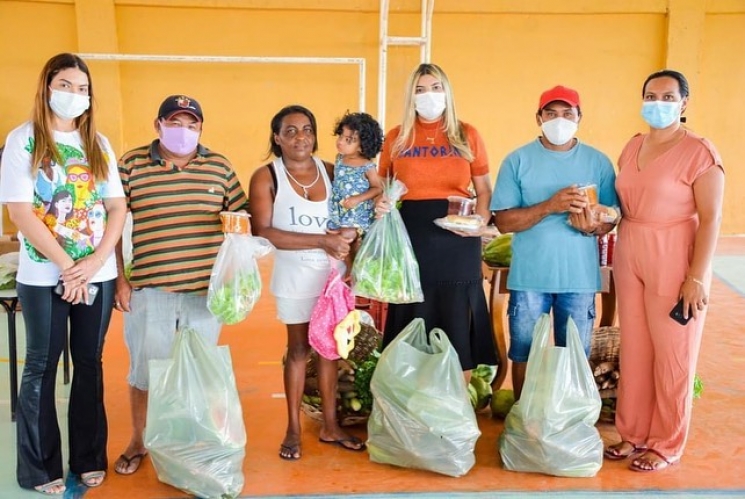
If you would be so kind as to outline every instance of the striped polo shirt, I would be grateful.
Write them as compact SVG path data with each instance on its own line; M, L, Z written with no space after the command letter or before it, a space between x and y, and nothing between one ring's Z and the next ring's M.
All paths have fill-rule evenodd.
M130 151L119 160L119 172L133 222L132 235L133 258L130 282L134 288L153 287L172 292L194 292L205 293L208 287L211 271L224 236L219 215L221 211L248 210L247 197L229 161L223 156L199 145L194 159L182 169L163 159L158 151L159 139L150 144Z

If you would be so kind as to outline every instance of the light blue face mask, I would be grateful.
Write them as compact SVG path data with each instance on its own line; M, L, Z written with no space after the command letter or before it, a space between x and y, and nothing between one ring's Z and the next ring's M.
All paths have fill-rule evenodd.
M681 101L674 102L656 101L644 101L642 107L641 114L646 123L651 127L657 129L663 129L673 124L680 117Z

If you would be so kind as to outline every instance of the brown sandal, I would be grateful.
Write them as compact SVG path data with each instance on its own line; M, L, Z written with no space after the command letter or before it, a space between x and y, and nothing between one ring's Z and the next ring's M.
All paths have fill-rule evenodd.
M653 449L648 449L643 455L633 460L629 467L632 471L645 472L661 471L678 462L678 460L670 460L659 452ZM652 454L660 458L662 461L653 461L648 454Z
M638 446L628 441L622 441L618 443L610 446L604 450L604 457L609 460L623 460L632 456L643 453L647 451L647 447ZM631 450L626 453L621 453L620 449L623 445L627 444L631 446Z

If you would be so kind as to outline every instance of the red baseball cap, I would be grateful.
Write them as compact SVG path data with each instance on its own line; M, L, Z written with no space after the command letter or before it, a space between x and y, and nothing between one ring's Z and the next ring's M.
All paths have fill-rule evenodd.
M580 100L578 92L576 90L560 85L547 90L541 94L539 102L539 111L551 102L558 101L564 102L573 107L580 108Z

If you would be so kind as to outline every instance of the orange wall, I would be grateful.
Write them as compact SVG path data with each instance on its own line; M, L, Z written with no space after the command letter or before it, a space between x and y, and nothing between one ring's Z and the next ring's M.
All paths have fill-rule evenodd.
M627 138L645 127L639 115L641 83L648 73L667 66L684 71L691 81L692 97L688 112L690 128L710 138L720 149L728 176L722 233L745 233L745 212L736 209L745 183L745 171L738 166L745 152L739 122L745 114L745 60L738 54L745 45L745 2L734 0L629 0L622 2L598 2L594 0L534 0L525 3L506 0L434 0L432 60L443 66L453 82L460 118L475 125L485 138L495 178L502 157L539 133L533 118L539 92L558 83L576 87L582 96L584 117L579 132L581 139L605 151L614 162ZM56 52L240 56L362 57L366 62L366 111L377 114L377 90L379 17L377 0L210 0L29 0L1 2L0 61L0 136L28 117L39 69ZM270 116L287 103L303 103L316 113L320 129L320 155L330 159L335 152L331 132L335 118L358 107L357 66L126 62L91 61L101 127L119 153L153 139L152 123L159 103L169 93L188 93L201 101L206 114L203 143L232 159L244 185L267 154ZM401 113L404 81L420 59L417 47L390 47L386 107L386 129L396 124ZM390 35L418 35L420 21L418 0L391 0Z

